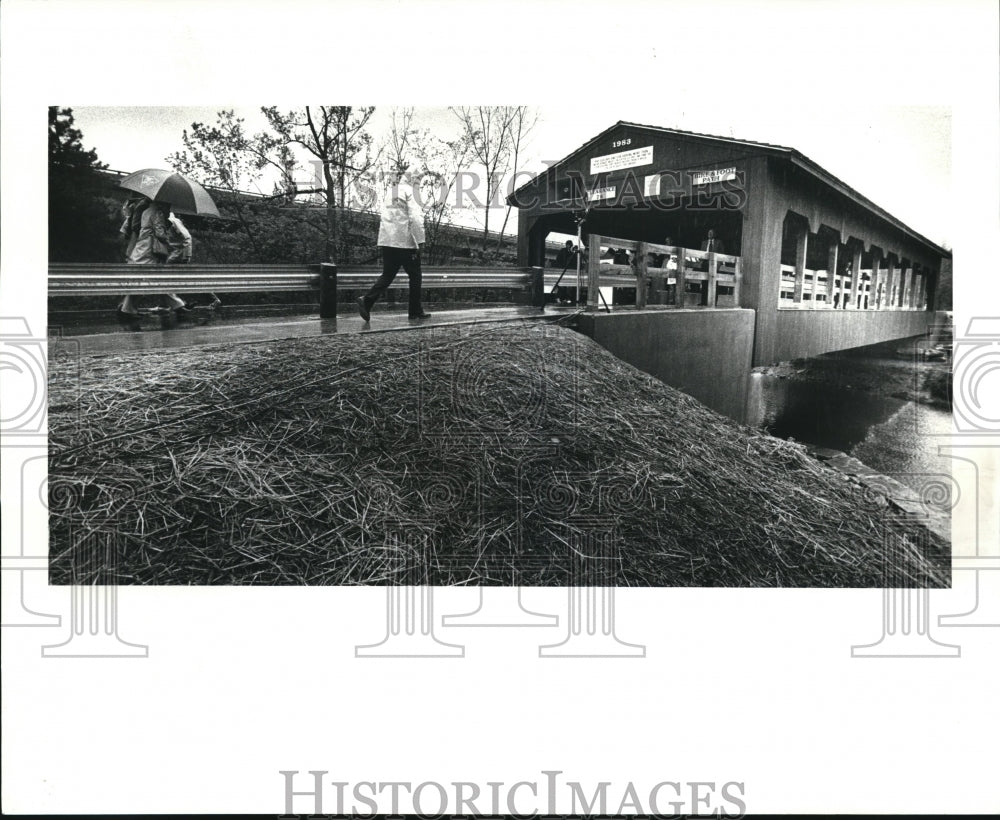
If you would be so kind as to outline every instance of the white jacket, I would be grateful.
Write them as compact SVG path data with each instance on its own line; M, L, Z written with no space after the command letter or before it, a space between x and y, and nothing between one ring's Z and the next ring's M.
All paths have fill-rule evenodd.
M402 248L417 248L425 239L422 210L417 202L412 187L406 183L401 182L389 191L382 208L377 242L378 246Z
M172 213L168 218L168 223L170 227L168 243L171 251L167 258L167 264L189 262L192 256L193 241L190 233L179 218Z

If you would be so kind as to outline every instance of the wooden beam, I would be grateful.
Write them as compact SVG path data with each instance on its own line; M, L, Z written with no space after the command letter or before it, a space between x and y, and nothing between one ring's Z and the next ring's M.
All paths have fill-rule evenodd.
M679 308L686 307L686 270L685 249L682 247L677 247L677 264L675 294L675 307Z
M880 267L881 259L880 253L872 253L872 269L869 289L868 310L878 310L878 292L881 273Z
M836 274L838 261L839 247L839 239L830 243L828 247L827 260L827 267L828 275L826 293L826 307L832 307L836 288Z
M804 282L806 257L808 246L808 230L804 229L796 236L796 250L794 291L793 300L796 306L800 307L803 300Z
M851 284L850 287L850 309L857 309L859 295L861 284L861 271L862 245L859 243L854 246L852 258Z
M588 257L587 280L588 293L587 300L587 310L597 310L599 303L600 271L600 257L601 235L591 234L588 241Z
M647 269L648 263L648 252L646 243L640 241L637 246L635 259L636 291L636 304L637 308L645 308L647 304L647 296L649 281Z
M708 263L708 272L703 303L710 307L715 307L717 300L717 284L718 264L715 253L710 253Z

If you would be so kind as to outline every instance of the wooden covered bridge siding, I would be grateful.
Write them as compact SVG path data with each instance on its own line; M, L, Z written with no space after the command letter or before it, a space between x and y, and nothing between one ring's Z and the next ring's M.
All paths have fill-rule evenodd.
M519 189L507 200L519 208L519 264L542 265L549 232L575 234L574 210L582 207L574 178L596 193L586 217L584 233L648 243L665 243L700 250L710 228L740 263L739 307L755 310L754 366L920 334L926 331L944 251L792 148L619 122Z
M750 159L742 251L744 260L744 306L756 309L754 364L759 365L917 335L927 330L934 305L934 293L944 251L895 220L875 212L853 197L848 188L841 192L821 183L800 166L763 155Z

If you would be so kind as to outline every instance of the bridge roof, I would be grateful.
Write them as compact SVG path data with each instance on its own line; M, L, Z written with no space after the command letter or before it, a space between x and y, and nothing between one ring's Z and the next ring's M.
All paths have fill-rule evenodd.
M705 134L620 120L585 143L533 179L521 186L507 197L507 204L517 206L517 194L530 188L585 152L616 129L624 127L644 130L673 138L708 144L716 144L747 149L748 155L765 155L787 162L803 170L824 184L890 223L894 227L927 246L942 257L951 258L951 252L943 248L910 227L794 148L775 144Z

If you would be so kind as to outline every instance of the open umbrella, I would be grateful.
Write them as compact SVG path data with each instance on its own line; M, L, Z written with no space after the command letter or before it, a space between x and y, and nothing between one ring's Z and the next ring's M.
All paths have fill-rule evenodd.
M172 205L177 212L191 214L221 217L213 200L201 185L175 172L161 169L142 169L126 176L118 185L123 188L139 193L154 201L166 202Z

